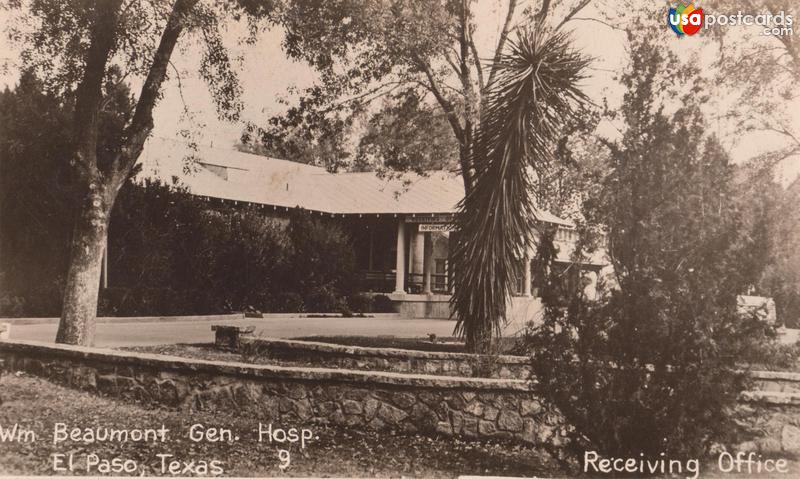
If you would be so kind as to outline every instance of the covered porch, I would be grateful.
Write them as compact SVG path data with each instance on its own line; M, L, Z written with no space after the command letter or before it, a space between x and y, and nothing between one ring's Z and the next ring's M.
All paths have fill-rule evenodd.
M424 213L420 214L361 215L350 217L349 228L354 239L360 276L360 289L369 294L385 294L392 300L398 313L405 317L430 318L451 318L450 300L453 282L449 259L450 243L454 233L452 229L453 214ZM520 260L519 280L514 286L515 297L513 310L530 309L531 302L539 303L532 293L531 254Z
M398 295L411 294L431 295L436 294L449 294L452 283L449 268L449 250L451 214L395 214L370 217L361 214L350 222L361 278L361 289L366 292Z

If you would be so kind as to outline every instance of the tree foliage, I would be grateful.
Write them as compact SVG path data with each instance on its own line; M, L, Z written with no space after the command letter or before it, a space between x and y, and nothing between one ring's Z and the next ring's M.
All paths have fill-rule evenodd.
M785 140L784 145L775 149L782 153L773 160L779 161L789 156L800 153L800 127L794 119L792 109L796 107L797 93L800 86L800 42L795 34L763 35L764 27L757 26L749 27L738 26L727 28L713 28L709 37L716 45L718 52L714 65L715 75L714 82L734 99L727 108L724 116L733 123L737 131L765 130L777 133ZM791 0L752 0L744 3L728 0L715 0L708 3L708 7L719 13L734 14L740 11L751 14L777 14L781 11L790 15L796 15L796 4Z
M0 287L4 314L27 311L32 315L54 314L61 297L61 288L65 279L66 258L73 211L69 206L72 195L69 169L62 159L63 152L70 149L70 102L43 92L41 82L30 72L24 72L14 90L7 89L0 94Z
M365 1L347 2L346 6L333 3L347 12L348 35L343 35L336 23L322 17L315 19L317 26L291 38L304 48L289 51L290 55L312 62L323 72L318 83L302 92L297 102L285 114L277 115L265 125L250 125L243 134L244 143L263 142L273 147L284 142L293 143L301 139L309 151L318 142L329 141L331 130L327 127L336 119L365 126L366 134L360 129L333 131L344 136L343 145L351 133L356 137L355 143L364 147L348 165L361 169L365 167L364 158L370 158L369 167L419 171L430 166L429 159L438 156L443 145L455 144L457 155L440 161L456 163L468 181L471 174L469 151L487 88L497 74L494 65L515 29L530 27L558 30L590 4L590 0L559 2L542 1L528 4L514 0L492 4L503 15L496 28L497 36L488 47L475 40L479 30L488 31L492 28L475 12L489 3L470 0L412 0L399 2ZM321 44L339 44L347 53L328 65L302 53L303 49ZM394 135L375 144L374 126L394 122L414 126L402 136ZM418 152L398 163L395 147L415 147ZM435 121L434 125L447 124L446 130L438 127L430 131L415 128L418 121ZM420 160L420 165L405 160ZM398 96L406 103L398 102Z
M578 435L589 441L594 449L611 456L697 458L715 442L725 440L735 429L730 410L746 383L741 361L758 351L768 338L768 328L753 316L739 314L736 298L752 279L741 266L759 253L758 246L743 240L742 219L735 196L734 167L716 139L706 133L708 129L699 109L702 97L696 96L671 111L663 100L687 84L673 75L677 59L647 38L631 37L631 63L622 78L626 91L620 114L626 128L620 141L606 142L610 153L609 171L602 183L601 201L588 204L595 210L586 215L605 226L614 270L612 283L599 302L588 302L579 291L571 291L566 301L550 292L545 293L546 312L544 324L533 332L531 343L539 380L576 427ZM689 88L700 88L697 77L687 70Z
M595 201L599 195L599 186L608 169L606 149L598 137L596 130L600 120L600 113L590 105L584 104L580 115L566 120L553 152L554 161L539 168L533 180L533 192L537 207L563 218L581 224L586 223L582 206L586 202Z
M751 270L758 276L753 279L752 290L754 294L771 297L775 300L778 321L789 328L800 328L800 212L797 206L800 202L800 181L797 180L785 190L772 179L772 168L755 167L747 169L739 195L743 210L746 214L744 223L750 233L747 240L757 243L761 249L761 268Z
M349 236L337 225L299 213L283 219L271 217L258 208L206 203L178 186L147 181L130 186L121 193L119 207L113 216L110 237L109 275L113 288L104 294L106 312L116 314L202 314L254 310L265 312L335 312L347 304L347 298L356 286L354 252ZM327 302L320 301L320 291L325 291Z
M23 308L33 315L56 315L59 309L53 306L62 299L71 230L76 212L74 203L79 191L75 183L75 175L65 157L74 146L71 121L74 110L75 95L69 92L58 94L48 91L44 82L30 69L22 73L18 86L13 91L8 89L2 95L2 154L0 158L2 198L0 202L0 228L3 254L0 263L4 285L3 290L11 297L24 298ZM103 89L104 109L97 120L101 136L97 147L101 155L118 147L119 132L130 111L130 91L125 84L118 82L119 70L113 68ZM49 251L47 255L40 254L42 250Z
M366 129L359 141L354 169L365 171L386 169L396 171L416 171L420 173L432 170L454 170L458 168L458 145L450 132L448 123L436 107L426 103L416 89L405 89L389 96L378 111L371 115L367 122Z
M253 41L261 27L281 24L286 32L285 47L296 54L304 55L316 65L330 65L335 57L344 53L344 45L315 45L303 43L305 29L319 27L313 20L321 12L326 11L325 19L338 18L336 33L346 37L350 29L342 16L347 14L346 2L336 2L340 8L329 9L335 2L233 0L229 1L177 0L173 2L128 0L72 0L65 2L49 0L10 0L9 5L19 13L11 37L22 45L22 65L39 73L51 90L63 94L74 91L71 151L67 158L76 192L74 224L71 237L71 257L67 274L61 320L56 339L60 342L91 345L93 341L101 261L107 238L108 221L119 191L130 177L146 140L153 128L153 111L169 75L172 57L181 38L194 39L203 51L197 71L207 83L221 119L238 120L242 108L241 89L232 60L222 40L222 33L229 22L246 21L249 27L245 41ZM107 83L122 84L134 80L142 82L139 94L130 99L128 111L115 122L101 122L109 102L119 101L103 94ZM101 124L113 126L112 130L102 130Z

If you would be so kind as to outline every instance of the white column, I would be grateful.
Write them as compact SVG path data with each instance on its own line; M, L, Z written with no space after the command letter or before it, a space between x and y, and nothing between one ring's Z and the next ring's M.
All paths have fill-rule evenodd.
M395 294L404 294L405 258L405 225L404 218L398 218L397 237L396 269Z
M530 257L527 253L523 259L524 263L523 267L524 273L523 296L527 297L531 297L531 285L532 281L531 268L531 261Z
M424 249L425 233L418 231L419 225L417 225L414 237L413 246L413 260L411 272L417 274L423 273L424 257Z
M406 227L406 244L407 248L405 254L406 252L406 273L414 273L414 242L415 238L414 229L414 225L410 223L410 226Z
M432 237L430 232L424 233L423 247L424 251L423 258L424 282L423 291L426 294L432 294L432 286L431 282L432 276L432 265L433 261L432 256L433 250Z

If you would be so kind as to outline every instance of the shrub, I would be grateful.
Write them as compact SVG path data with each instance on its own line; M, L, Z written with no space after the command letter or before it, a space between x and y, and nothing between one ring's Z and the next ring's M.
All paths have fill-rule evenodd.
M111 303L117 306L117 314L208 314L250 310L268 311L274 308L275 297L285 290L287 262L292 250L284 225L253 208L217 206L212 208L206 203L178 188L151 181L146 181L122 190L111 221L114 226L110 228L110 280L114 286L129 289L124 304L111 299ZM140 304L131 304L133 296Z
M776 341L766 345L763 349L751 351L749 355L739 358L739 363L745 365L755 368L771 370L796 370L800 364L800 343L788 344L782 344Z
M304 298L304 303L308 312L321 313L325 313L338 312L342 306L342 301L332 288L323 286L308 293Z
M289 289L298 292L306 298L318 298L329 293L338 298L348 296L355 291L358 276L354 250L350 238L337 223L317 218L312 218L300 212L291 218L288 229L289 239L292 249L289 261L290 267L285 278Z
M273 307L269 311L281 313L300 313L305 311L305 308L302 296L295 292L283 292L278 294L273 303Z
M341 298L339 303L338 310L342 317L348 318L356 316L348 304L345 298ZM358 316L363 316L363 313L359 313Z
M390 298L385 295L380 294L372 296L373 304L373 311L377 313L390 313L395 312L394 305Z
M168 288L137 288L113 287L100 290L98 305L98 316L155 316L188 315L198 314L195 298L202 297L201 293L191 291L175 290Z
M109 281L112 287L100 291L97 314L122 316L212 314L249 310L285 312L299 312L309 309L324 312L347 311L347 303L343 298L353 293L357 283L355 255L349 238L339 225L303 214L294 215L288 221L265 216L261 210L252 207L211 205L178 186L145 179L122 188L113 211L109 233ZM1 254L0 275L0 315L56 316L60 313L67 249L47 247L55 254L41 264L28 260L26 254L17 259ZM31 255L43 259L36 241L4 235L2 241L11 240L39 253Z
M353 312L358 313L369 313L374 312L374 306L373 297L367 294L363 293L357 293L352 295L347 299L347 303L349 307Z
M22 297L12 295L4 291L0 296L0 317L20 317L24 315L26 308L25 299Z
M737 357L748 355L765 336L766 326L753 317L747 318L721 309L711 308L697 316L689 312L697 299L670 294L671 304L686 311L670 318L671 311L657 311L650 305L631 306L636 300L624 292L610 293L610 298L599 303L589 303L576 294L566 307L547 306L544 324L533 332L528 344L533 353L532 363L541 386L562 410L581 436L589 439L594 448L608 455L628 457L656 457L663 452L673 457L697 457L707 452L714 442L727 442L736 429L729 413L741 391L747 387L747 376L736 362Z
M752 355L769 340L768 325L738 312L737 296L757 274L742 269L762 247L742 237L741 212L734 201L733 166L721 145L711 136L704 135L705 124L699 103L688 99L672 117L655 105L658 80L671 63L670 54L645 40L633 42L631 67L621 78L628 89L620 111L627 128L619 141L609 145L609 166L598 193L585 203L587 217L602 225L608 234L609 257L613 259L614 289L603 293L597 303L585 300L580 285L561 285L551 262L543 298L546 320L529 336L535 371L542 387L576 428L576 436L587 438L595 451L608 456L682 459L703 457L715 442L727 443L737 429L731 410L736 406L738 395L747 385L747 376L736 362ZM552 236L544 235L540 252L552 251ZM580 246L570 268L580 270ZM668 76L665 88L678 79Z

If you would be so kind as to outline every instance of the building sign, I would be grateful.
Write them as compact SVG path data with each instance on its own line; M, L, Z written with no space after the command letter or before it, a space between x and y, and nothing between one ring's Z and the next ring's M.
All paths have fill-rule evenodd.
M439 215L427 216L405 216L405 223L430 224L435 224L450 223L453 219L453 214L437 214Z
M431 224L428 223L424 224L419 224L419 232L447 232L452 230L453 228L451 224Z

